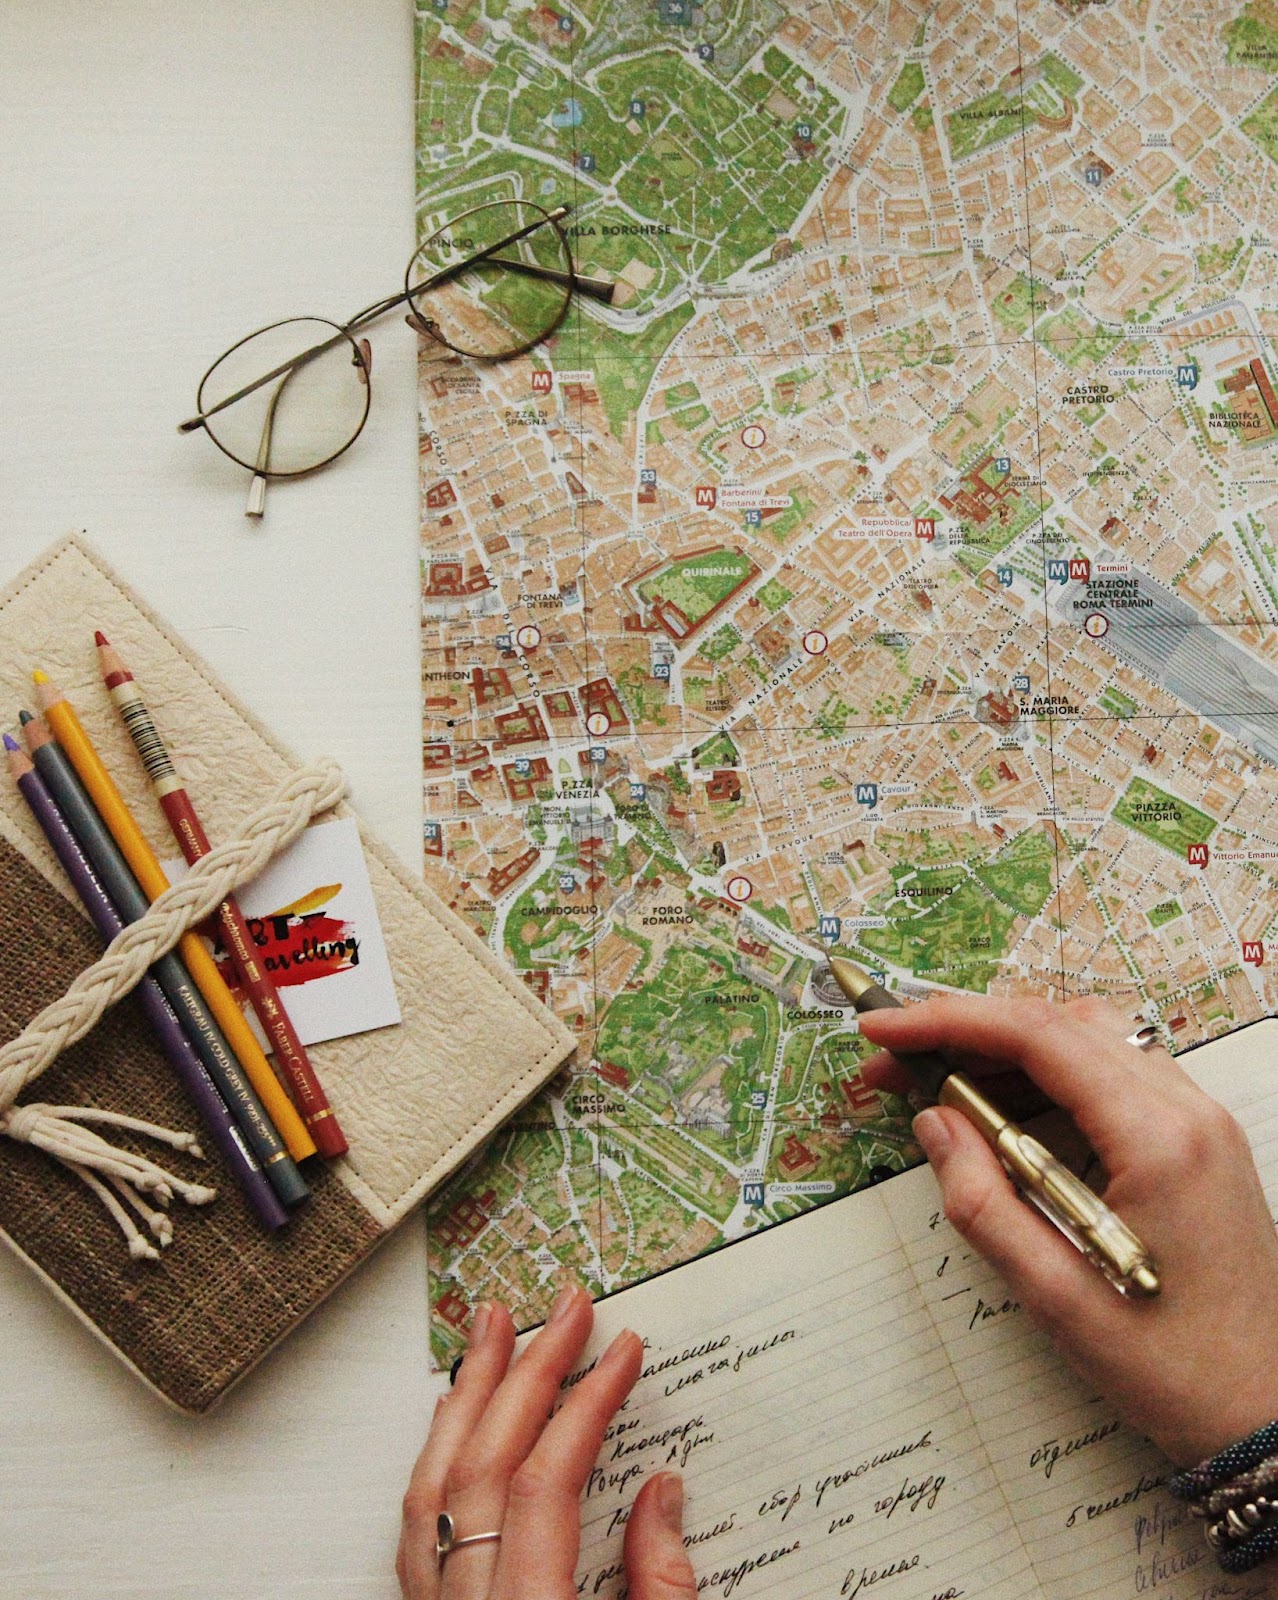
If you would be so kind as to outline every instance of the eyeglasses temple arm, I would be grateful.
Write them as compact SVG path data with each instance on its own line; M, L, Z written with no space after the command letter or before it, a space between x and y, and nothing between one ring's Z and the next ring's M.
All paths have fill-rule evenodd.
M276 410L286 384L292 375L291 371L283 377L271 398L267 410L245 511L246 516L258 518L263 516L271 447Z
M185 433L193 431L203 426L207 418L212 417L277 378L290 376L301 367L340 344L347 334L343 331L315 346L311 347L266 373L262 376L178 425L178 432Z
M614 281L556 269L505 257L492 257L493 264L509 268L517 273L556 282L577 290L606 304L611 304L616 286Z
M492 256L494 252L520 240L548 223L556 223L568 214L569 207L561 206L537 220L507 235L460 261L441 269L429 278L414 286L411 292L415 294L438 286L451 280L476 262Z
M351 331L364 326L409 299L409 293L403 291L374 303L357 314L340 330L331 337L309 348L187 420L177 425L180 433L192 432L204 425L206 419L215 415L277 378L290 376L302 366L335 348L348 338Z

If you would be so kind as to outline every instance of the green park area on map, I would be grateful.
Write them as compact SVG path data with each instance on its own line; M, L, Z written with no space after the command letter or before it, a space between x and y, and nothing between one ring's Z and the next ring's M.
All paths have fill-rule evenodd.
M1114 815L1119 821L1157 843L1182 856L1190 845L1205 843L1218 826L1212 817L1137 777L1115 804Z
M559 1076L431 1200L432 1339L441 1359L457 1351L476 1300L497 1293L533 1322L568 1275L601 1295L916 1162L907 1104L865 1089L857 1024L821 959L833 949L873 971L907 1003L936 990L1053 996L1101 993L1179 1050L1275 1011L1278 893L1278 4L1265 0L1158 11L1135 0L785 3L779 0L431 0L417 9L419 222L424 233L493 198L572 207L564 225L579 270L615 281L610 306L577 294L554 336L510 362L468 362L421 342L424 865L429 883L579 1040ZM531 279L486 273L487 310L515 323Z

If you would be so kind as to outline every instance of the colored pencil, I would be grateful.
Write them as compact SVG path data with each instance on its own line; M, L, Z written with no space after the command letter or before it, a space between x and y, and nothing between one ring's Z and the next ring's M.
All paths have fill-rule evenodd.
M307 1187L182 961L171 954L154 965L155 976L182 1019L194 1046L281 1201L291 1205L306 1197ZM136 921L148 910L151 901L137 881L68 758L44 722L25 712L20 714L31 757L63 815L126 922Z
M136 987L140 1005L202 1122L222 1154L229 1171L263 1225L272 1231L287 1222L287 1214L263 1171L246 1144L226 1104L182 1027L180 1018L155 977L149 974ZM10 772L103 941L108 944L126 924L32 761L8 732L2 735ZM179 967L172 956L163 959Z
M153 901L170 885L154 853L103 764L71 704L41 670L32 675L42 713L147 897ZM314 1141L273 1073L244 1016L222 978L213 957L195 933L187 931L179 947L184 962L294 1160L301 1160L316 1153Z
M332 1159L345 1153L349 1147L273 981L257 959L248 925L235 898L229 896L217 909L218 924L236 970L256 1014L271 1043L294 1101L321 1154ZM95 639L104 682L135 745L169 826L187 862L192 864L209 853L211 847L193 803L176 770L134 678L111 643L98 630Z

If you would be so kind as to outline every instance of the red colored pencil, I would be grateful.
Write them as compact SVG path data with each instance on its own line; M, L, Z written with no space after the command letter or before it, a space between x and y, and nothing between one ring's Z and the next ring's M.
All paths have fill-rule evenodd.
M271 1041L294 1101L320 1153L329 1158L344 1155L349 1147L275 986L255 956L251 935L236 900L227 898L218 909L218 923L234 965L265 1032ZM104 681L134 742L171 829L188 863L195 863L212 849L187 792L182 783L131 674L100 630L94 634Z

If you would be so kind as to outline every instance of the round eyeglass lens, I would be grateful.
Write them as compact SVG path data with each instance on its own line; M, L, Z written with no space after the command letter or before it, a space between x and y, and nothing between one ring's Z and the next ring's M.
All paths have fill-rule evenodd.
M562 322L572 293L573 271L568 242L562 229L542 207L523 200L486 202L446 221L441 217L423 216L422 225L430 230L410 263L405 285L412 307L430 335L463 355L492 359L520 354L548 336Z
M205 375L198 393L198 410L206 415L205 427L218 446L235 461L268 477L288 477L308 472L336 457L354 441L365 423L371 398L365 353L338 325L319 318L294 318L267 327L236 344ZM228 399L224 410L213 409Z

